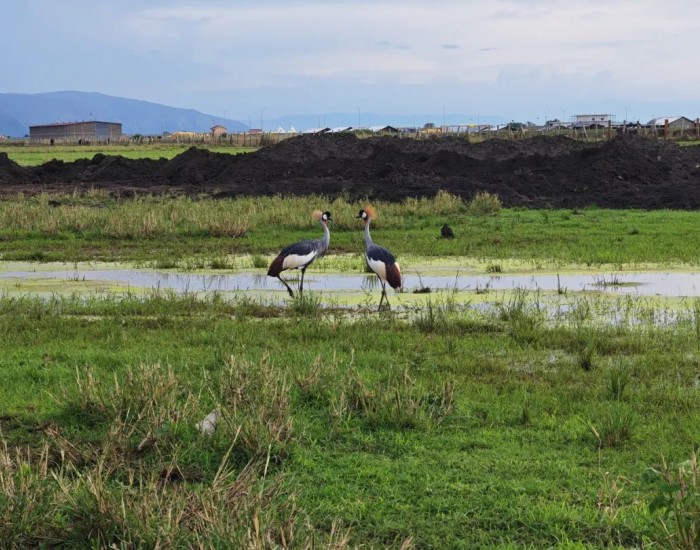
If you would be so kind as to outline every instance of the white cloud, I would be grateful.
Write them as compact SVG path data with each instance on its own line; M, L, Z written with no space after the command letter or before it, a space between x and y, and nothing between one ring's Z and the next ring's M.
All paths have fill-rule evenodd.
M412 1L391 0L357 1L330 0L246 1L239 2L179 0L174 3L158 1L146 4L130 0L110 4L96 3L88 16L85 2L47 3L39 16L47 28L64 30L60 39L99 48L104 51L105 71L109 70L110 49L128 50L130 59L148 55L161 61L164 73L173 68L180 77L178 97L183 100L207 92L246 92L278 88L282 94L291 87L318 86L341 91L333 83L347 86L339 102L362 92L362 86L378 86L381 90L407 86L417 103L437 94L449 97L461 90L441 90L447 84L461 88L462 97L474 97L474 86L493 97L508 82L510 94L519 94L521 88L539 96L530 98L530 102L565 102L568 97L588 97L594 102L626 97L660 99L669 96L694 101L700 80L694 69L700 3L690 0L508 0L481 2L460 0ZM139 82L122 82L138 98ZM159 88L157 79L146 83L150 90Z
M322 4L304 2L273 5L250 5L223 7L180 6L171 8L148 8L134 14L128 20L128 42L137 47L151 47L216 67L220 77L231 79L226 85L267 85L285 81L292 75L350 75L361 71L374 72L385 71L388 78L395 79L400 73L413 80L420 73L427 79L445 74L483 70L483 61L470 53L490 47L491 80L496 81L499 67L515 65L587 72L595 67L641 81L644 77L637 72L642 65L667 58L691 62L695 29L693 18L699 10L692 1L683 4L692 14L671 9L671 15L657 3L624 1L592 4L587 1L537 2L535 8L516 1L495 4L464 2L386 2L364 3L327 2Z

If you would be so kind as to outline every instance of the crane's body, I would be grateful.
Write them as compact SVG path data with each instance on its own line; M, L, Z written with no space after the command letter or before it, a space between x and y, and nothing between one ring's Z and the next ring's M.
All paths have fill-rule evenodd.
M361 218L364 222L365 260L369 269L377 275L382 286L382 295L380 299L379 309L381 309L382 303L386 300L387 305L389 304L385 286L387 282L392 288L396 289L402 287L402 279L399 265L390 251L385 248L378 245L373 242L370 235L370 221L377 216L373 207L369 206L359 212L357 218Z
M303 292L303 284L305 271L311 263L321 256L327 251L330 240L330 232L328 226L328 221L332 219L329 211L324 212L315 211L313 215L316 220L320 223L324 231L322 239L308 239L290 245L284 248L273 261L270 265L266 275L278 278L286 287L291 297L294 296L292 289L280 276L283 271L294 269L300 269L301 273L301 279L299 289L301 295Z

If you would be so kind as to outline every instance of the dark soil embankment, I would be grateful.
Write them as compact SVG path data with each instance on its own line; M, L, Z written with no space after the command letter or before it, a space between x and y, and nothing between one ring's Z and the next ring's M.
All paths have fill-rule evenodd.
M193 148L170 160L131 160L116 156L97 155L91 160L81 160L69 163L54 161L35 167L20 167L0 152L0 194L83 190L92 188L105 189L116 195L127 196L136 193L206 194L218 197L275 194L289 195L324 194L332 197L344 193L352 197L397 201L408 197L431 196L443 189L468 199L481 190L498 194L507 206L574 207L592 205L617 208L700 208L700 146L681 147L676 144L636 137L619 137L609 142L592 145L562 137L540 137L519 141L492 140L474 144L455 138L418 141L413 139L381 138L360 139L348 134L300 136L250 154L232 156Z

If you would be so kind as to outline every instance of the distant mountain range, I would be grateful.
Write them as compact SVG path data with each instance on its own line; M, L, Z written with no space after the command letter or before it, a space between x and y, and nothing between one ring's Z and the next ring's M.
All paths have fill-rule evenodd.
M113 96L92 92L61 91L35 94L0 93L0 135L20 137L29 134L29 126L74 121L96 120L122 123L122 131L126 134L160 135L166 132L182 131L207 132L213 125L222 124L232 133L247 131L250 127L259 128L261 120L254 118L243 122L207 114L191 109L176 108L150 102ZM264 130L275 132L279 129L302 131L312 128L362 127L381 126L410 127L433 123L438 126L442 124L497 124L508 122L505 118L497 115L438 114L384 115L360 111L353 113L335 113L291 115L262 121Z
M159 135L166 131L184 131L207 132L215 124L225 125L230 132L241 132L247 130L247 126L239 121L218 117L191 109L176 108L150 102L111 96L99 93L67 91L33 94L22 94L12 93L0 94L0 135L19 137L29 134L29 126L73 121L96 120L110 122L121 122L123 134Z

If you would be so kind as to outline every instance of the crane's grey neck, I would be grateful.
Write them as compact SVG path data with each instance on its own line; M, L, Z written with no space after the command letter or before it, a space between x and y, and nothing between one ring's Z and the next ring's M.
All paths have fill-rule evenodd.
M368 247L372 244L372 240L370 234L370 219L365 220L364 239L366 247Z
M330 241L330 233L327 222L321 220L321 224L323 228L324 232L323 236L321 240L322 247L324 250L328 248Z

